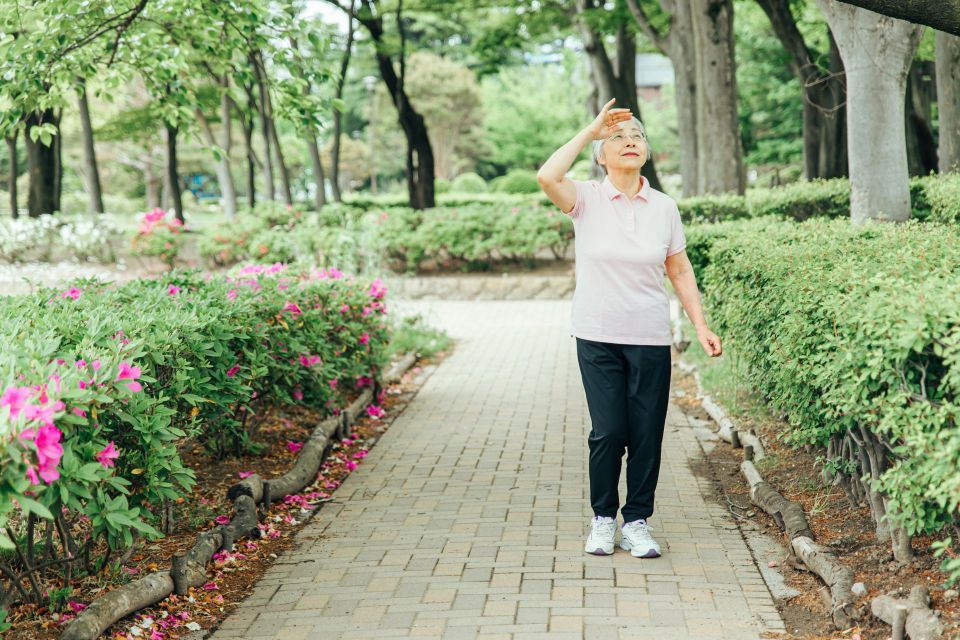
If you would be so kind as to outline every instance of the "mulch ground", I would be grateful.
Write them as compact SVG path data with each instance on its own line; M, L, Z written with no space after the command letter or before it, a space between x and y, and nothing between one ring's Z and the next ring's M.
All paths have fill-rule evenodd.
M732 416L741 432L755 428L771 461L764 460L760 473L786 498L801 504L818 543L832 548L842 563L854 570L854 582L863 582L869 593L853 601L862 614L857 626L842 630L833 629L829 608L818 593L823 584L817 576L784 560L778 568L784 576L786 584L798 590L800 595L777 603L791 638L807 640L886 640L891 637L891 627L873 616L870 610L870 599L882 594L908 595L911 587L923 584L930 590L932 609L940 611L945 630L943 639L960 639L960 600L944 603L944 586L947 576L939 570L940 558L933 557L930 545L938 537L918 536L911 541L916 560L900 568L894 561L890 544L877 542L874 523L868 506L852 508L840 487L825 486L820 478L820 465L815 461L819 452L790 447L776 439L776 434L787 431L788 425L775 419L758 420L745 416ZM732 514L750 519L766 533L788 548L788 539L773 518L752 504L748 485L739 468L744 454L720 440L716 447L697 465L710 467L697 471L709 474L714 481L717 501L730 509ZM697 398L697 388L693 377L676 371L674 387L684 392L672 400L689 416L713 423Z
M362 462L368 450L413 397L422 381L416 377L430 361L421 359L397 384L386 385L385 416L378 419L364 415L352 428L349 437L333 445L315 483L299 494L272 505L257 540L244 539L236 543L232 553L217 553L208 571L208 582L185 596L172 595L155 605L115 624L101 637L171 640L201 629L214 629L250 592L272 563L293 544L295 534L324 502L336 500L336 490L345 477ZM232 516L232 504L227 499L227 489L251 471L266 479L280 476L295 464L297 444L304 442L314 427L324 418L320 413L296 406L270 409L262 416L255 442L263 446L259 454L214 461L197 445L182 452L186 464L196 472L197 486L175 506L174 531L161 539L142 544L121 568L113 568L76 581L65 605L54 611L49 606L26 605L13 608L8 619L14 627L4 636L12 640L45 640L57 638L68 621L90 602L122 584L155 571L169 569L171 557L192 547L200 533L217 525L217 519ZM433 360L442 359L446 354L440 353Z

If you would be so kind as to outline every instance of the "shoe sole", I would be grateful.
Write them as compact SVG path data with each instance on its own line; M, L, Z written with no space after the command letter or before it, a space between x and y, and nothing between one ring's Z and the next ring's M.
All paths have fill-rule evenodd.
M586 552L592 555L605 556L612 555L613 551L607 551L601 548L598 548L594 550L585 549Z
M654 558L662 556L657 550L652 548L647 550L644 554L638 555L634 553L629 546L622 546L621 544L621 548L626 551L630 551L633 557L642 558Z

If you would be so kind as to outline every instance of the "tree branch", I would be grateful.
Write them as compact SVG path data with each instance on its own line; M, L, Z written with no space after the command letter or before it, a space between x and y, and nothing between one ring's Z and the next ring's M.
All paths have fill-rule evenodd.
M664 55L668 55L667 50L667 39L670 34L662 34L657 31L640 5L637 0L627 0L627 4L637 23L641 30L654 46L661 51Z
M839 0L840 2L872 11L876 13L918 24L929 26L937 30L960 36L960 0Z

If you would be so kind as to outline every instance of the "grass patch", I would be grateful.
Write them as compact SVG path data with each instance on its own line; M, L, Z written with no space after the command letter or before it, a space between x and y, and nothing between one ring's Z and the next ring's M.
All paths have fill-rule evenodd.
M415 314L398 319L393 329L387 350L391 357L413 351L420 357L431 357L437 353L448 349L453 342L445 332L427 325L421 314Z

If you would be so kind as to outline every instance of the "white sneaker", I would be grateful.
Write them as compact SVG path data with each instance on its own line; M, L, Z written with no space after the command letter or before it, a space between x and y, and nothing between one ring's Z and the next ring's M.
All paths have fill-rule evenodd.
M629 551L633 557L644 558L650 558L659 557L661 553L660 547L651 535L649 525L642 519L623 524L620 545L622 549Z
M591 531L586 543L585 552L596 555L611 555L614 551L614 544L617 525L615 518L596 516L592 520L591 527Z

